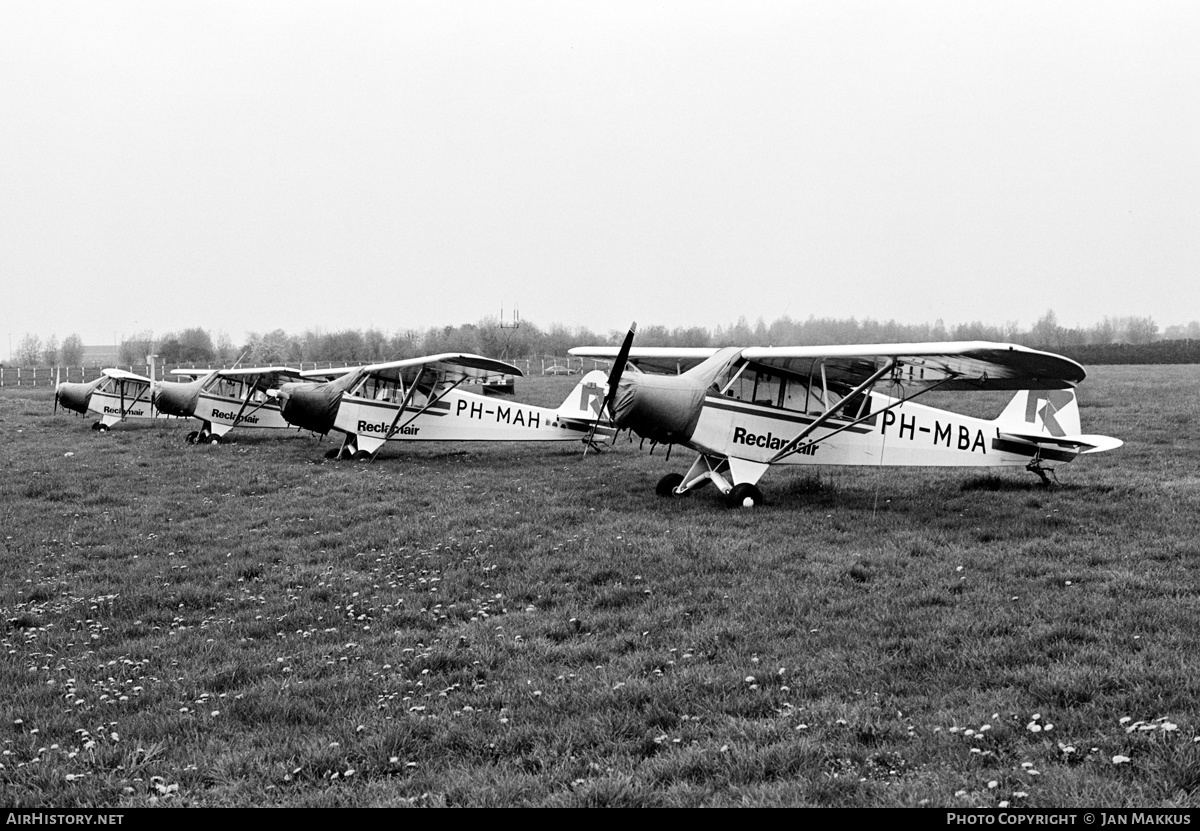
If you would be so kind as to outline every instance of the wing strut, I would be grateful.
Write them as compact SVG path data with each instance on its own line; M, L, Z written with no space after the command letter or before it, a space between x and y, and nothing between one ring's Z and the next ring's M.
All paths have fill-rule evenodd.
M767 462L767 464L773 464L796 451L801 440L830 418L867 385L877 380L880 373L877 374L826 411ZM953 375L938 381L909 396L903 397L884 408L870 412L837 428L813 441L814 444L825 440L841 432L864 422L875 416L900 406L952 380L957 380Z
M824 424L853 399L876 382L883 376L898 366L899 362L894 359L873 374L835 404L830 406L811 423L803 429L776 454L766 463L773 464L794 452L802 440L816 429ZM822 365L823 384L824 382L824 366Z
M252 396L256 388L258 376L254 376L253 380L246 384L247 389L241 405L233 420L233 426L237 426L241 421ZM260 405L255 410L262 406Z
M151 409L151 417L154 418L158 415L154 410L152 399L153 384L148 384L143 392L147 398L143 399L143 393L139 393L129 407L137 406L135 405L143 400L147 402Z
M407 426L467 380L466 376L460 378L435 395L431 396L427 402L405 422L397 426L401 417L407 410L407 406L410 402L417 389L417 383L426 370L422 366L400 405L400 408L384 438L385 443L400 430ZM373 461L384 445L382 443L371 455L371 461Z
M373 462L382 448L395 432L397 429L397 424L407 409L407 407L416 391L419 382L425 371L425 367L423 365L418 371L417 375L409 387L399 405L397 412L384 436L384 441L372 452L370 460Z

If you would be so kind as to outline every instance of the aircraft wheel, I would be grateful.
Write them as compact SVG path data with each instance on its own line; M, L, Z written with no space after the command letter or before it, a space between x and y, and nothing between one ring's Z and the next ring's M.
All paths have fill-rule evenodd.
M91 425L91 429L94 431L99 431L101 424L101 422L97 421Z
M101 422L97 424L96 429L101 433L105 433L109 431L109 426Z
M324 454L324 458L328 460L335 460L338 458L342 448L333 448L329 450Z
M659 480L655 487L655 492L658 497L669 497L676 496L673 490L683 482L683 476L678 473L668 473Z
M185 442L190 445L195 444L199 435L199 431L190 431L185 438Z
M203 439L204 443L212 445L217 445L221 443L221 437L214 433L210 433Z
M726 506L730 508L746 507L747 508L760 506L764 504L762 492L755 486L750 484L740 484L733 487L725 497Z
M372 457L372 453L368 451L364 450L359 450L353 454L353 459L360 461L370 461Z

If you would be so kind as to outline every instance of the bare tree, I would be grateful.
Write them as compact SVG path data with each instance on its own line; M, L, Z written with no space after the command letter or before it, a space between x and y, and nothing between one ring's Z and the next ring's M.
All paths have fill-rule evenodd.
M84 352L84 345L79 335L74 333L69 335L64 339L60 348L60 356L62 364L69 366L79 365L82 364Z
M40 364L42 356L43 347L40 337L31 333L26 333L18 345L13 359L17 365L31 366Z

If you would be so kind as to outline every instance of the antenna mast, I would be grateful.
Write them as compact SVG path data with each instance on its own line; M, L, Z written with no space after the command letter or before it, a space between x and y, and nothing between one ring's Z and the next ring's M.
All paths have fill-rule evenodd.
M507 361L511 359L510 351L512 332L520 327L520 322L519 309L514 305L513 317L511 323L505 323L503 305L502 303L498 327L501 330L508 330L505 336L503 349L500 358Z

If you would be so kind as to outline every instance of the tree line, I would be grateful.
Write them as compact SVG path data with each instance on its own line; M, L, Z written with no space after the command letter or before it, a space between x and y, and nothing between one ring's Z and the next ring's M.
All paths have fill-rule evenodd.
M949 326L940 319L932 323L912 324L867 319L811 317L800 321L784 316L768 324L761 318L751 325L744 317L729 326L670 328L652 324L639 326L636 343L640 346L689 347L804 345L981 340L1007 342L1058 352L1086 363L1200 362L1200 320L1161 331L1150 317L1107 317L1089 328L1062 327L1051 309L1026 330L1014 322L996 325L976 321ZM146 331L121 340L118 359L123 366L144 363L147 355L154 354L167 365L240 362L244 365L295 364L314 361L375 362L448 352L469 352L507 360L564 355L574 346L620 343L624 331L597 333L584 327L553 324L545 328L528 321L506 326L490 316L475 323L385 333L378 329L334 331L311 330L295 335L282 329L250 334L240 346L222 332L215 338L199 326L158 336ZM27 333L14 354L15 365L79 365L83 359L83 345L78 335L71 334L60 343L53 334L46 341Z

